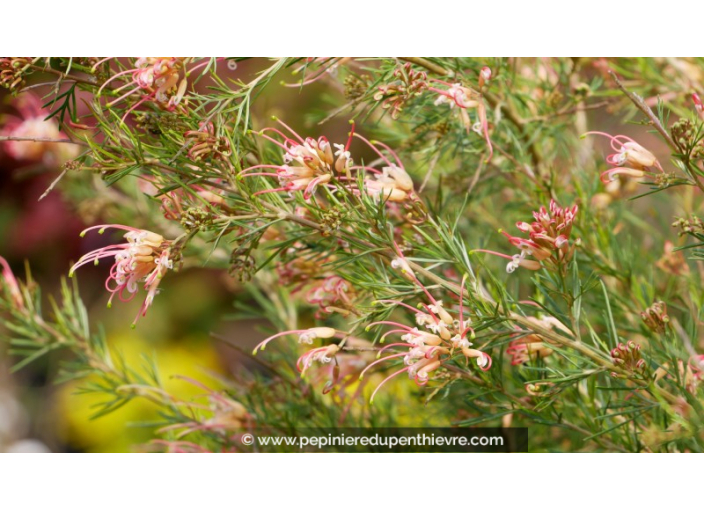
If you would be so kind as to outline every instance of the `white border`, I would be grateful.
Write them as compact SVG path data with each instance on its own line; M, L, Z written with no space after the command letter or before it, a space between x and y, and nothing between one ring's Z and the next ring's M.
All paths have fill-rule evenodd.
M587 54L679 54L699 48L703 8L695 2L676 0L658 4L632 1L612 1L572 2L561 0L512 1L412 2L371 1L341 2L221 1L177 2L79 2L75 1L61 2L5 2L0 11L3 21L0 39L4 53L46 54L49 49L59 54L84 56L89 51L93 54L139 55L159 52L198 55L222 54L279 55L284 50L292 54L312 54L324 49L327 54L435 54L468 53L476 55L504 55Z

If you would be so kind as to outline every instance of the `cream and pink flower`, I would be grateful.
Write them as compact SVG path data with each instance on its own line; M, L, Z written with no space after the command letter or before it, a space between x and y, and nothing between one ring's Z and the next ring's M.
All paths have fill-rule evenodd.
M555 200L550 200L549 210L544 207L533 213L535 221L531 223L523 222L517 222L516 227L523 232L528 234L528 239L511 235L503 231L502 232L513 246L521 250L520 254L510 255L488 250L478 249L473 251L488 253L510 260L506 268L507 272L511 273L520 267L532 270L537 270L545 266L553 268L562 267L571 260L578 241L571 241L570 238L573 224L578 211L578 205L566 208L560 207Z
M486 105L482 92L475 90L460 83L452 83L440 80L431 80L437 84L446 88L431 87L427 89L439 95L434 102L435 106L446 104L451 108L458 107L461 120L468 132L472 130L484 137L489 151L488 161L493 156L493 147L490 139ZM493 75L489 67L484 66L480 71L478 80L479 88L483 89ZM474 108L476 112L476 120L473 124L467 111Z
M655 169L662 173L663 169L655 156L648 150L629 137L622 135L611 135L605 132L587 132L585 135L599 135L609 138L611 148L615 152L607 156L605 161L613 167L601 173L601 181L607 185L619 176L638 178L658 175L654 170Z
M149 231L122 225L100 225L89 228L82 232L82 237L86 232L98 229L100 234L109 228L127 231L124 236L127 242L111 245L91 251L80 258L70 271L70 277L74 274L75 270L89 263L97 264L102 258L112 258L114 261L104 287L112 294L107 304L110 306L116 294L120 300L126 302L132 300L139 291L140 285L148 293L133 324L137 321L140 316L144 316L158 291L159 284L169 269L173 269L173 261L171 255L172 241L165 240L161 235Z
M298 344L312 344L316 339L329 340L335 338L346 338L348 335L333 328L327 327L315 327L306 329L284 331L271 336L259 343L252 352L255 356L259 350L264 350L269 342L277 338L294 335L298 335ZM307 370L317 363L321 365L325 365L332 364L335 360L340 348L337 344L332 343L321 347L310 349L298 358L297 363L297 368L303 378ZM330 384L334 385L337 378L333 371L333 380ZM331 389L328 384L327 390Z
M197 69L208 65L208 60L187 70L186 66L191 61L191 57L139 57L134 62L134 67L116 73L106 80L100 88L99 93L115 80L127 77L129 81L111 91L120 96L106 104L108 107L113 106L134 95L138 95L139 99L127 111L123 117L123 121L130 112L146 102L152 102L161 108L172 111L179 107L183 103L188 84L187 77ZM108 57L95 64L94 68L105 62L116 57Z
M349 151L351 136L346 145L335 144L333 154L333 147L326 137L321 136L317 139L309 137L304 139L286 124L277 119L290 136L276 128L266 128L260 131L259 135L280 147L284 151L282 164L276 165L269 165L263 164L250 167L241 172L241 177L273 177L278 179L279 187L267 189L254 193L254 195L277 192L289 192L302 191L306 199L310 198L318 186L327 185L333 177L334 173L346 173L352 163ZM252 170L261 170L256 172Z
M472 360L479 370L486 371L491 368L492 360L487 353L473 347L474 332L471 326L471 319L465 316L463 303L461 299L457 311L448 308L440 301L435 299L410 270L409 264L399 250L394 264L396 268L406 267L405 276L412 279L422 290L427 297L427 303L420 303L418 310L400 301L389 299L381 300L377 303L404 307L414 312L416 325L412 326L392 321L380 321L369 324L367 329L380 325L386 325L394 327L382 336L382 342L389 335L400 334L400 341L389 344L378 351L378 359L365 367L360 374L360 381L368 370L387 360L402 358L403 367L384 379L372 393L371 401L383 385L392 378L404 372L420 386L427 384L432 373L459 354L468 361ZM298 344L312 344L316 339L329 340L335 337L344 341L353 339L347 333L328 327L313 327L313 328L283 331L266 338L255 347L253 353L263 350L274 339L293 335L298 336ZM299 371L303 374L316 363L323 364L331 364L340 350L339 344L329 344L306 351L299 359L297 364ZM399 352L395 351L388 356L380 357L389 350L400 348L405 349ZM464 279L461 288L464 289Z
M404 202L412 196L414 187L413 181L403 167L394 165L392 162L391 166L382 167L382 172L376 174L372 177L365 178L365 190L367 194L373 197L392 202Z
M415 308L401 301L390 299L382 299L377 303L403 307L414 312L416 325L412 326L399 322L386 320L370 323L367 328L382 325L393 327L380 338L382 343L388 335L400 334L400 342L389 343L379 351L377 361L371 362L360 375L360 379L371 368L389 360L401 359L404 366L384 379L372 393L371 400L385 383L404 372L420 386L427 384L432 374L459 354L468 361L473 360L479 370L486 371L491 368L492 360L488 353L473 347L474 333L470 318L465 316L462 297L459 297L458 311L446 307L442 301L435 299L425 286L417 279L408 262L397 248L397 257L392 263L392 267L401 270L404 276L420 287L427 299ZM463 295L465 282L463 278L461 289ZM390 348L392 353L381 358Z
M268 344L268 343L277 338L293 335L298 335L298 343L303 344L312 344L315 339L329 339L343 336L343 333L337 331L333 328L327 327L313 327L313 328L294 330L290 330L278 333L267 338L255 346L252 354L256 354L258 350L264 350Z
M381 142L368 140L354 131L354 123L346 144L331 144L326 137L321 136L317 139L310 137L304 138L280 120L276 119L285 131L271 127L261 130L258 134L281 148L284 152L282 164L260 164L244 169L240 174L241 178L257 177L276 178L279 186L255 192L253 196L270 193L302 191L305 200L309 200L318 188L326 186L333 191L338 187L344 188L357 196L361 193L357 183L359 172L364 173L362 192L376 199L392 202L404 202L417 199L413 187L413 182L404 167L398 155L389 147ZM355 165L351 156L350 149L353 138L358 138L369 146L377 155L382 165L381 169L373 166Z
M320 364L327 364L332 363L335 356L338 353L339 349L338 345L333 344L309 350L300 357L297 362L297 368L301 374L301 376L304 376L306 371L313 366L316 362Z
M328 275L320 281L318 281L308 289L305 296L308 303L319 306L319 311L316 315L316 318L320 318L324 314L332 313L331 307L349 309L353 307L353 301L355 294L354 289L350 283L342 277L335 275Z

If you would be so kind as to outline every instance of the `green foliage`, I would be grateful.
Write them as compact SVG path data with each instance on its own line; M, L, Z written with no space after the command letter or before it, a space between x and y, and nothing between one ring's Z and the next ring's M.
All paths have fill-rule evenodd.
M534 450L701 451L703 444L699 323L703 298L699 261L704 259L704 230L700 220L704 149L702 122L689 102L688 78L704 69L701 59L678 65L654 59L500 59L399 57L364 59L187 59L174 62L175 82L159 96L158 81L141 88L132 74L146 68L131 59L84 62L61 59L61 76L76 78L70 86L53 89L44 100L69 137L85 149L59 187L69 202L101 204L103 223L119 223L159 233L168 240L176 270L205 265L242 282L231 319L266 318L277 332L330 326L339 334L331 340L317 338L314 348L335 342L337 357L299 377L295 359L302 354L293 335L279 338L253 358L242 345L227 341L252 363L228 383L228 394L208 391L208 405L187 405L164 392L152 365L126 367L101 334L93 333L75 288L63 284L61 304L51 303L51 319L42 312L39 291L31 280L22 285L23 306L17 306L6 283L2 305L18 369L59 348L72 352L60 379L85 379L84 390L106 396L95 415L100 416L141 397L161 406L163 444L191 449L237 449L236 434L252 426L291 432L297 428L434 424L528 426ZM492 369L482 370L476 359L453 348L421 388L402 376L368 404L372 387L359 382L359 370L375 360L388 329L368 326L380 320L416 327L414 310L431 298L441 300L453 317L462 310L471 320L473 348L492 356ZM504 262L521 251L499 232L526 238L513 225L537 220L531 214L554 200L563 207L579 206L564 250L554 238L549 260L527 248L516 271L507 275ZM281 158L309 137L347 144L354 166L328 170L315 188L273 191L290 181L280 175L297 162ZM605 183L598 178L610 166L601 155L611 151L589 130L629 134L656 161ZM400 167L413 179L411 190L389 180L381 193L371 192L389 167ZM400 356L369 371L376 383L405 366ZM447 98L452 84L463 87L465 97ZM415 277L391 264L400 258L407 262ZM78 91L91 97L83 110L75 101ZM301 113L289 102L298 99L312 107ZM319 299L324 285L344 285ZM88 131L70 128L69 120L89 125ZM182 98L174 102L182 79L187 84ZM516 363L515 349L527 349L524 360ZM492 78L478 81L488 65ZM228 62L237 62L237 71L227 72ZM382 352L401 354L407 347Z

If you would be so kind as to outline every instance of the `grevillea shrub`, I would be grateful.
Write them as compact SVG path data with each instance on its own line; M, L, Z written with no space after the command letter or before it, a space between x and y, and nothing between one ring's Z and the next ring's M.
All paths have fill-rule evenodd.
M145 449L185 451L238 451L242 433L260 430L387 426L528 427L532 450L611 451L702 451L704 348L700 331L703 300L704 113L700 98L704 65L701 59L531 59L310 57L266 59L155 57L123 58L53 58L7 57L0 59L0 80L10 98L0 128L0 148L15 168L38 166L51 173L44 196L58 195L84 219L83 256L66 264L59 295L47 302L27 270L0 257L0 312L17 369L63 350L60 381L76 379L81 390L103 396L94 412L99 417L135 400L146 399L160 410ZM76 282L85 277L103 280L110 317L142 329L151 320L169 321L198 297L174 294L172 283L189 271L210 272L232 292L224 322L257 318L259 333L215 335L209 341L233 346L238 361L216 387L184 376L199 396L167 392L157 374L159 338L137 366L120 358L120 342L90 320ZM140 301L136 316L124 301ZM31 199L22 206L30 211L38 204ZM162 301L159 317L150 313Z

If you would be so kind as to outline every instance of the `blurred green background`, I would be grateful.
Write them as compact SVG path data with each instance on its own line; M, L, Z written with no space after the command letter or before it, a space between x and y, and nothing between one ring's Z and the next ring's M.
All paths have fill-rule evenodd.
M122 354L128 363L137 365L143 352L155 360L166 390L185 399L203 394L202 390L172 376L180 375L193 377L214 389L223 388L222 382L250 361L210 334L214 333L249 350L264 336L257 328L266 321L230 321L226 316L234 311L233 301L242 297L235 282L224 272L205 269L191 269L170 275L146 317L132 330L130 325L141 303L141 298L125 303L117 302L110 310L106 306L108 296L104 288L107 265L85 267L77 275L82 299L87 307L92 327L104 327L109 344ZM53 383L64 354L54 353L14 373L10 370L17 361L8 352L7 342L0 347L0 451L129 451L153 438L154 428L147 424L157 418L156 409L151 403L137 400L104 417L93 421L90 417L100 397L77 393L80 382L57 384ZM111 219L97 202L68 203L61 194L60 185L43 199L38 200L60 173L62 163L67 159L66 146L58 157L18 158L5 142L0 142L0 254L6 258L18 278L25 279L25 262L31 266L32 275L42 288L44 298L58 294L61 278L67 276L69 267L84 253L107 244L111 240L107 235L78 237L83 228ZM310 128L310 112L344 100L343 93L320 83L302 89L273 86L259 96L253 108L254 122L277 115L302 132ZM251 80L257 71L269 66L265 58L241 62L235 70L223 66L218 72L221 78ZM0 88L0 129L14 118L21 118L16 98ZM331 137L345 137L349 124L342 118L328 123L324 131ZM35 72L25 84L30 86L50 81L54 77ZM49 87L39 87L30 91L39 98L50 92ZM205 78L195 86L203 92L209 84ZM45 146L46 151L59 151L51 146ZM320 128L314 128L312 134L319 135ZM7 335L0 325L0 335Z
M265 336L256 329L266 321L230 321L226 316L234 311L233 301L248 298L238 291L238 286L223 270L191 269L170 275L146 317L132 330L130 325L141 303L141 298L106 309L108 296L104 288L107 268L104 264L98 267L86 266L77 275L82 296L93 326L103 325L110 345L123 353L128 362L137 364L142 353L153 356L167 390L184 398L201 394L202 390L172 376L178 374L193 377L217 389L250 361L210 334L215 333L248 350ZM76 393L77 383L53 384L63 354L55 353L14 373L10 370L15 361L7 352L7 343L0 346L0 451L129 451L153 438L153 427L142 426L157 417L155 408L147 402L136 401L97 421L89 419L97 397ZM69 267L84 253L109 243L107 236L78 237L83 228L111 219L103 216L99 202L67 203L58 189L38 200L60 172L60 159L23 160L13 156L4 143L0 143L0 254L8 260L18 278L24 278L24 264L28 262L45 295L57 294L61 278L67 276ZM252 111L256 129L274 114L305 135L319 136L323 130L313 122L314 113L331 110L345 101L341 87L321 82L302 88L269 87L257 98ZM659 140L638 126L623 126L619 119L604 111L590 113L588 125L607 131L617 127L619 133L635 136L659 157L666 157L667 150ZM648 199L637 202L634 207L645 220L664 227L673 213ZM240 63L236 70L222 68L221 77L249 80L268 63L262 58ZM343 140L349 128L346 116L340 116L325 125L324 133L330 140ZM18 113L10 96L3 90L0 95L0 127ZM408 391L407 385L400 384L393 390L401 401ZM37 73L29 80L28 85L48 80ZM430 424L431 416L416 416L417 424ZM204 78L196 86L204 91L209 82ZM406 426L413 420L400 413L400 418ZM49 92L46 87L33 90L39 95Z

